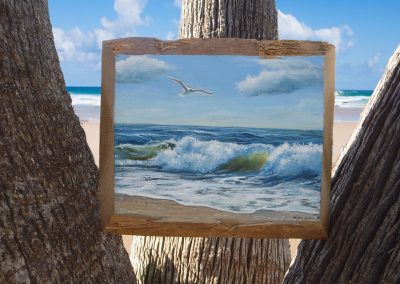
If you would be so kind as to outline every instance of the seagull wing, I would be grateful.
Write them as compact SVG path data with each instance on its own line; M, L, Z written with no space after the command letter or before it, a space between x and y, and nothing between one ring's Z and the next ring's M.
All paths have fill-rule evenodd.
M180 80L170 76L166 76L171 80L174 81L180 85L184 92L187 92L188 90L189 89L187 85Z
M214 94L210 91L202 89L193 89L192 92L199 92L204 93L210 95Z

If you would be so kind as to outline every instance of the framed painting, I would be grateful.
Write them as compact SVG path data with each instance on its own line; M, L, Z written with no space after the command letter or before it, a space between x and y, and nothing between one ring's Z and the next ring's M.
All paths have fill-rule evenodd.
M239 39L192 39L173 41L163 41L152 38L128 38L103 42L100 159L100 209L102 226L107 231L120 234L175 236L282 238L326 238L328 234L332 135L335 55L334 46L321 42L293 41L263 41Z

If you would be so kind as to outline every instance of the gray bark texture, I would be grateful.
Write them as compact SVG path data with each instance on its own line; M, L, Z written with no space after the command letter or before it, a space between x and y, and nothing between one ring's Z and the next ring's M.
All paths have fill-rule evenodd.
M278 39L278 35L277 12L275 4L275 0L182 0L182 7L179 38L202 38L225 37L232 37L263 40L262 39L274 40Z
M302 241L299 247L298 254L285 279L284 283L400 283L400 46L390 60L385 72L364 112L360 127L356 130L346 151L333 174L331 201L331 224L328 241Z
M201 238L145 237L134 236L131 249L131 260L139 283L281 283L290 263L290 253L288 240L281 240L238 238ZM180 38L229 37L235 37L259 39L277 39L277 16L274 0L228 1L205 0L201 1L183 0L180 34Z
M120 237L104 234L100 230L98 203L98 172L78 119L75 115L65 86L53 40L48 13L47 1L43 0L16 1L0 0L0 283L134 283L134 274Z
M281 239L277 240L237 238L209 238L149 237L144 237L134 236L131 251L131 258L139 283L281 283L290 263L290 254L288 240Z

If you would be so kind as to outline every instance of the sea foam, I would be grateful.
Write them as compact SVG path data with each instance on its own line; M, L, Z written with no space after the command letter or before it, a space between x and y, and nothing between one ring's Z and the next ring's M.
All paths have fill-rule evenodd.
M322 166L322 145L309 143L310 144L291 144L285 143L275 148L271 153L269 160L264 169L265 172L271 172L277 175L284 176L297 176L306 174L309 175L317 175L321 174Z
M187 171L201 173L209 173L214 171L236 157L243 156L256 152L264 152L268 150L268 146L262 144L244 145L240 145L233 143L222 142L214 140L208 141L201 141L191 136L187 136L177 141L172 141L175 145L174 149L169 149L164 151L160 151L158 155L151 161L151 164L159 166L166 170L175 171Z
M178 140L171 140L162 143L145 145L133 145L127 144L116 146L116 151L121 154L121 149L124 149L125 156L115 162L121 165L132 165L153 166L169 172L186 172L203 174L221 172L247 172L252 171L258 174L270 174L279 176L292 177L304 175L320 175L322 166L322 145L310 143L306 144L293 144L285 143L275 147L268 144L255 144L245 145L218 141L214 140L208 141L203 141L191 136L186 136Z
M99 107L101 102L101 98L102 97L93 95L77 94L71 94L72 104L73 105L82 105L97 106Z

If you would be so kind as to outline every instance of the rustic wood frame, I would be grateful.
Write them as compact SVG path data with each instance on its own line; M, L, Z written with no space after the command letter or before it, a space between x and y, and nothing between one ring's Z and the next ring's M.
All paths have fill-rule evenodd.
M334 97L335 63L335 46L322 42L298 41L262 41L242 39L188 39L173 41L163 41L153 38L128 38L104 41L102 55L102 78L100 148L100 211L102 228L106 231L119 234L207 237L218 236L268 238L327 238L329 229L329 210L332 158L332 136ZM190 218L185 220L185 216L179 215L180 206L171 201L167 208L160 208L156 200L137 198L137 206L157 208L155 216L146 216L142 214L115 214L114 167L114 102L115 80L115 57L119 54L139 55L148 54L169 54L240 55L258 56L268 58L283 56L310 56L317 55L324 56L323 78L324 82L324 122L321 194L320 220L304 221L295 220L288 222L275 223L260 216L253 217L251 223L247 223L245 216L243 220L222 214L213 216L203 216L202 223L193 222ZM186 212L198 215L202 212L202 207L193 207ZM172 214L178 214L181 220L175 220Z

